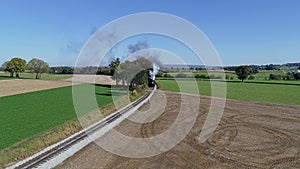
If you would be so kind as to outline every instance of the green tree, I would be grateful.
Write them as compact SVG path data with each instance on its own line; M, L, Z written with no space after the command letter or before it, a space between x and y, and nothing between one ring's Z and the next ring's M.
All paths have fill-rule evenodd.
M282 75L278 74L270 74L269 77L270 80L282 80L282 78L283 80Z
M236 74L241 81L242 79L242 83L244 80L245 79L249 76L247 75L250 75L252 72L252 70L250 66L244 65L246 66L238 66L235 71Z
M129 90L133 91L137 86L141 86L147 84L148 82L149 75L149 71L152 66L152 64L150 61L143 57L138 57L137 59L133 61L129 61L127 60L123 63L121 63L118 69L118 73L117 74L119 79L123 81L122 82L123 86L127 85L129 88ZM114 77L116 74L115 72L115 74Z
M27 65L27 69L35 73L36 73L36 79L40 79L41 78L41 74L44 73L49 72L49 67L48 63L44 62L44 61L39 59L33 58L32 61L31 59Z
M250 66L252 70L251 74L254 74L259 73L258 68L259 70L259 66L255 65L252 65Z
M300 73L296 72L294 72L293 75L295 80L300 80Z
M115 80L116 80L116 84L117 86L120 80L120 75L119 68L120 70L120 65L121 61L120 63L120 58L115 58L117 59L112 60L110 64L109 65L109 66L111 70L112 79Z
M9 62L11 62L13 69L16 74L16 77L19 78L19 74L23 72L25 72L26 66L26 61L24 59L18 58L14 58Z
M122 79L122 85L125 86L127 84L129 86L131 85L131 81L134 77L136 73L138 68L136 66L134 63L127 60L123 63L121 63L118 69L118 72L113 75L116 76L116 74L121 81Z
M174 76L177 78L187 78L188 77L187 74L182 73L178 73L178 74Z
M13 77L14 73L14 70L12 69L12 65L10 61L6 61L6 62L2 64L2 70L6 72L9 72L10 73L10 77Z
M16 73L16 77L18 78L20 73L25 72L26 66L26 61L24 59L18 58L14 58L9 61L6 62L1 66L4 67L4 71L5 71L9 72L11 77L13 77L14 73Z

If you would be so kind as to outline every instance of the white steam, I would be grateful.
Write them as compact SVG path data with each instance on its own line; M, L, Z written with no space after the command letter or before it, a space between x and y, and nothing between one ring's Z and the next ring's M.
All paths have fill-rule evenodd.
M153 63L152 66L153 66L153 70L150 70L149 73L151 77L152 80L155 80L155 76L159 71L160 68L159 67L157 64Z

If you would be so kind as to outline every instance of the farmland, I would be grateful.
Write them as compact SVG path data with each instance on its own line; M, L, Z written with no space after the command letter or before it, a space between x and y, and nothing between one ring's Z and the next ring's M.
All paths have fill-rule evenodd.
M175 158L179 160L176 167L171 163L167 163L163 165L181 168L184 165L194 165L193 162L182 160L194 152L193 161L200 161L196 159L201 156L201 161L208 161L207 166L214 168L213 162L217 161L218 163L215 168L225 165L249 166L253 162L258 166L272 166L261 161L263 155L256 153L254 158L250 157L250 161L245 160L250 156L249 152L241 151L239 146L235 147L231 147L235 153L228 152L223 150L224 144L230 142L226 139L229 132L231 138L237 138L234 142L248 146L253 146L251 142L247 142L247 139L251 134L266 135L264 126L258 121L266 116L270 126L274 125L273 122L280 123L284 130L289 129L289 126L294 127L292 122L291 125L286 119L291 121L298 120L297 107L284 105L272 105L257 102L269 102L288 104L300 105L299 96L298 92L300 87L297 81L292 81L248 80L243 83L236 79L227 81L227 98L232 98L227 100L225 112L223 120L216 133L204 146L205 150L193 151L200 144L193 142L203 121L202 116L198 116L199 126L195 126L195 132L185 141L192 149L181 146L174 148L181 152L179 156ZM13 161L22 159L42 149L46 145L50 145L73 133L65 130L74 128L74 132L80 130L80 126L73 106L72 97L72 86L56 88L28 93L0 97L0 115L5 118L0 119L1 127L0 132L4 137L0 138L2 152L0 152L0 166L4 166ZM78 89L83 89L84 92L96 97L98 106L96 107L87 102L83 103L83 107L85 112L100 108L112 102L111 94L111 88L103 85L87 84L74 85ZM102 158L107 161L107 157L113 159L111 163L107 164L107 168L114 168L125 160L102 151L98 152L93 152L96 149L100 150L93 145L88 147L83 151L77 154L87 153L83 156L92 159L96 156L106 156ZM171 78L157 79L158 84L161 90L179 92L178 84L188 86L192 85L190 78L183 78L175 80ZM163 121L171 122L176 117L173 111L174 107L179 108L177 103L180 98L178 93L164 92L168 98L167 107ZM158 132L158 129L147 123L139 127L125 127L121 125L118 129L127 131L131 133L135 131L143 135L139 137L148 137L149 134ZM238 125L241 121L235 121L228 125L232 125L236 126L234 132L228 130L227 119L234 117L239 117L241 113L247 116L247 119L255 118L255 124L250 123L245 127ZM80 168L84 165L89 166L92 162L78 155L73 157L68 161L62 164L62 168L77 168L71 165L76 164ZM211 96L211 85L209 80L205 79L196 79L197 84L201 95L206 96ZM200 113L206 114L208 109L210 97L201 97L201 104L205 103L202 108ZM237 158L243 162L238 163L234 162L226 163L220 160L224 153L228 159ZM125 163L133 168L141 164L148 164L144 161L135 163L132 159L126 159ZM18 79L13 83L29 81L32 85L43 82L44 80L25 79ZM273 135L267 135L268 138L275 140L271 145L277 147L276 135L281 133L276 130ZM272 155L272 159L262 159L275 163L282 158ZM269 143L261 137L255 137L254 139L262 144ZM193 98L198 96L188 96L191 98L185 101L192 106L195 101ZM213 150L219 151L208 158L206 150ZM45 81L50 84L52 82L61 82L69 84L71 79L58 81ZM162 104L159 99L154 99L153 107ZM149 164L160 164L160 161L152 158ZM89 76L81 75L79 81L86 81ZM194 94L195 92L192 87L184 92ZM104 78L99 76L99 78L111 84L110 78ZM224 83L225 81L221 79L215 79L216 83ZM153 122L160 128L164 124L158 124L159 120ZM293 151L299 151L291 146L286 146ZM168 155L159 157L169 160ZM288 110L291 114L285 113L283 118L281 115ZM211 163L209 162L210 158L216 159ZM242 100L251 100L256 102L240 101ZM279 155L285 153L278 150ZM288 130L290 136L293 130ZM56 132L60 132L61 135L55 135ZM283 155L283 159L290 156ZM51 140L54 134L55 141ZM10 80L1 82L13 82ZM95 92L89 89L95 88ZM20 143L21 140L21 146L14 143ZM293 144L299 144L296 140ZM258 115L255 113L266 113ZM25 138L26 143L22 144ZM253 130L251 126L256 126ZM40 147L38 142L42 142ZM74 164L74 160L79 161ZM247 130L251 130L250 134ZM104 164L97 164L100 166Z
M0 97L0 117L1 115L0 124L1 124L0 131L1 136L0 141L0 149L5 148L17 142L62 124L77 117L73 106L72 93L72 89L71 85L66 87L58 88L10 96ZM94 85L83 84L74 86L84 90L95 86L95 93L87 93L95 96L99 107L104 106L112 102L111 92L110 88L98 85ZM86 112L99 108L88 103L84 103Z
M235 81L226 83L227 87L227 98L241 100L247 100L263 102L271 102L276 103L289 104L300 105L299 94L300 86L296 85L278 84L274 84L252 83L242 83L238 81ZM192 85L192 81L186 79L182 79L177 81L168 79L170 80L157 80L158 86L159 84L160 89L168 91L180 92L179 91L178 83L180 85ZM199 89L199 94L206 96L211 96L211 87L210 81L197 80L197 84ZM195 94L195 91L191 90L185 92ZM215 83L223 83L225 82L218 81Z
M0 4L1 31L0 70L0 169L190 169L300 169L300 0L269 0L261 1L241 0L219 1L133 1L125 0L107 1L95 0L85 1L81 0L65 1L2 0Z
M270 74L279 75L283 76L287 74L287 73L288 72L276 70L270 71L263 70L265 71L260 71L259 73L253 74L250 76L254 79L247 79L244 81L251 83L259 82L278 83L300 84L300 81L292 80L269 80L269 78ZM240 81L237 77L237 75L232 71L225 71L224 73L219 71L220 70L213 70L208 72L214 77L216 77L211 79L225 79L224 75L225 76L227 76L227 81ZM183 72L177 72L163 73L163 75L167 74L174 77L179 74L183 74L187 76L189 78L197 76L195 75L202 76L200 75L208 77L209 76L207 71L187 72ZM199 78L202 79L204 78Z
M0 76L0 80L7 80L14 79L14 78L6 76Z
M66 79L72 77L72 75L64 74L51 74L45 73L44 75L43 73L41 79L44 80L59 80ZM21 73L20 75L20 79L35 79L35 74L33 73ZM9 73L0 73L0 80L16 79L18 78L13 77L9 77Z
M123 157L110 152L95 143L105 140L106 136L89 145L55 168L60 169L102 168L107 169L116 168L120 169L124 168L195 168L216 169L233 168L247 169L286 168L299 168L300 164L299 148L300 140L300 112L298 106L282 105L273 105L262 103L228 99L226 105L222 118L217 128L206 142L201 143L199 139L210 108L211 98L207 97L201 97L197 120L189 133L183 140L170 150L155 156L146 158L135 158ZM199 96L191 95L181 95L177 93L170 92L156 91L149 103L146 104L138 110L147 112L149 119L158 112L161 112L160 116L156 119L148 123L136 123L129 120L125 120L118 126L114 129L125 135L140 138L154 138L172 127L180 114L180 111L188 117L189 113L194 110L195 105L199 104ZM164 145L159 141L152 142L147 140L146 144L152 150L157 150L159 146ZM135 145L126 143L123 151L128 152L127 147L132 147L134 151ZM164 94L165 99L161 99ZM176 134L180 133L180 131L176 131ZM190 120L187 117L185 121Z
M44 80L57 80L66 79L72 77L72 75L64 74L42 74L42 75L41 79ZM20 78L27 79L33 79L35 78L35 74L31 73L23 73L25 74L21 74L20 77Z
M10 75L2 71L0 71L0 80L4 80L15 79L11 77L8 76Z

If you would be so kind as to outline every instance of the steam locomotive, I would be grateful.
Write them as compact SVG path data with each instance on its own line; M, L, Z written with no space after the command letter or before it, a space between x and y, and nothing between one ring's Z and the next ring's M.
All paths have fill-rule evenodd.
M150 87L154 87L156 84L155 80L151 79L153 78L148 78L148 86Z

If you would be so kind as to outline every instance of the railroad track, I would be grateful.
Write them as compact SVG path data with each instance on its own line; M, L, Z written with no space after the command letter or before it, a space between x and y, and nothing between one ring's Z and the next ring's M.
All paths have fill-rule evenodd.
M40 166L46 163L50 160L58 156L64 152L68 150L73 146L88 138L89 136L90 135L100 130L109 124L115 121L121 117L124 114L132 110L137 107L141 106L143 102L150 98L156 88L155 86L153 90L149 90L141 97L127 106L114 113L106 118L103 119L99 122L89 127L83 131L77 133L68 138L61 142L37 155L34 156L29 159L20 162L12 166L8 167L8 169L14 168L15 169L24 169L39 168L43 168ZM78 151L82 148L84 147L81 147ZM50 166L46 168L51 168Z

